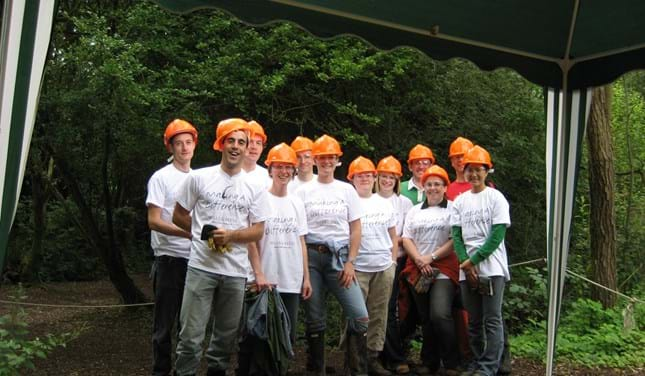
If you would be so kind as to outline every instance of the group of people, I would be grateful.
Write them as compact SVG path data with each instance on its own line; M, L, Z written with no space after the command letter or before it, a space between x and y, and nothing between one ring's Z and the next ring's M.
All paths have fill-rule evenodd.
M155 298L153 337L153 375L171 374L172 330L179 316L175 369L177 375L195 375L199 367L206 328L212 315L212 333L205 355L208 361L208 375L224 375L237 348L246 290L276 289L291 323L290 340L294 342L300 302L304 303L308 374L325 376L326 299L330 292L340 303L344 320L345 373L352 375L386 375L410 373L407 363L408 338L414 333L418 322L422 327L421 363L414 368L415 374L496 375L500 365L504 342L501 308L505 283L510 279L504 242L506 228L510 226L509 205L503 195L485 182L493 167L488 151L459 136L451 145L449 158L457 176L452 183L446 170L436 164L431 148L418 144L409 151L408 165L413 177L403 182L401 162L389 155L376 164L361 155L350 163L346 183L334 177L343 154L338 140L326 134L313 141L299 136L289 145L281 143L268 150L264 168L257 163L268 140L262 125L234 117L218 123L213 148L221 153L221 164L191 171L190 164L198 137L197 129L184 120L175 120L167 126L163 140L173 162L154 173L149 182L147 204L152 247L154 251L153 282ZM469 351L459 351L459 322L467 316ZM249 374L248 368L240 367L237 374ZM458 315L459 307L464 307L468 315Z

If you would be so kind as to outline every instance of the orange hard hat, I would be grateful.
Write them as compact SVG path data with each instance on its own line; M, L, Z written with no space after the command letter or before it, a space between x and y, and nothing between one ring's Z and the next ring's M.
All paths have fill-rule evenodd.
M222 151L222 143L225 137L231 133L237 131L250 131L249 124L245 120L238 118L229 118L231 119L226 119L219 122L216 129L216 139L213 145L213 149L217 151Z
M430 159L433 164L435 163L435 159L431 150L431 149L426 146L418 144L412 148L409 153L408 162L409 163L415 160L422 159Z
M376 170L380 173L391 173L396 175L401 178L402 174L402 168L400 162L394 157L390 155L382 159L378 162Z
M198 138L198 133L194 126L188 122L184 120L180 119L175 119L167 125L164 134L164 144L168 149L171 138L175 136L182 133L190 133L193 137L194 142L196 143Z
M297 164L297 160L296 153L290 146L283 142L271 148L269 152L265 161L265 165L269 166L273 163L284 163L291 164L295 166Z
M343 154L341 150L340 145L337 140L332 137L327 135L324 135L315 140L312 149L312 156L335 155L339 157Z
M262 142L265 143L267 142L267 136L263 128L259 123L254 120L252 120L248 122L248 123L251 133L250 137L258 136L262 138Z
M299 136L293 140L291 144L291 148L293 148L296 153L303 151L311 151L313 147L313 141L307 137Z
M461 137L457 137L450 145L449 154L449 158L452 158L453 156L464 155L468 150L475 145L469 140L465 138Z
M475 146L468 150L465 154L462 162L464 165L471 164L476 163L474 164L479 164L486 165L489 169L493 167L489 153L483 148L479 146Z
M351 180L355 174L370 172L376 175L376 169L372 161L362 156L359 156L350 163L349 167L349 171L347 177L348 180Z
M450 183L450 182L448 174L445 169L437 165L433 165L426 169L423 174L421 178L422 185L423 184L425 184L426 180L431 176L436 176L440 178L444 181L444 182L447 187Z

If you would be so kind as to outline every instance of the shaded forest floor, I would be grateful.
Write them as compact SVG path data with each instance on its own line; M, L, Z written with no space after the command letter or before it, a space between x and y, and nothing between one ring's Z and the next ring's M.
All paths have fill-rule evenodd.
M152 325L152 307L142 307L133 309L115 308L78 308L24 307L28 314L31 334L43 336L49 333L57 334L78 331L78 336L69 342L66 347L56 349L45 359L36 361L37 370L28 373L35 375L150 375L151 367L151 356L150 333ZM28 286L25 290L26 302L61 305L119 305L119 296L109 281L54 283ZM631 375L642 374L637 370L603 369L592 369L562 364L557 364L556 375ZM513 359L513 375L545 375L545 366L539 362L525 359ZM296 359L289 374L298 375L304 374L304 340L299 340L296 346ZM328 348L328 363L335 368L337 374L341 373L343 355L340 351ZM134 275L133 280L151 298L151 284L146 275ZM0 299L8 301L15 292L16 286L4 285L0 289ZM3 303L0 307L0 314L6 314L11 307ZM201 373L205 374L205 365L203 360Z

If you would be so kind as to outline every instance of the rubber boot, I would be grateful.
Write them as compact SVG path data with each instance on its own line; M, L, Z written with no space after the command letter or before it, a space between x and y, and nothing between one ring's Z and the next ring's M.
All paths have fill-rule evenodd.
M352 376L367 376L367 356L366 333L353 333L349 330L347 333L347 349L345 363L345 375Z
M326 376L325 367L325 347L324 332L314 332L312 333L307 333L306 337L307 343L307 361L306 363L307 375L316 376Z
M393 374L389 370L385 369L379 360L379 352L375 351L368 350L368 372L370 376L388 376Z

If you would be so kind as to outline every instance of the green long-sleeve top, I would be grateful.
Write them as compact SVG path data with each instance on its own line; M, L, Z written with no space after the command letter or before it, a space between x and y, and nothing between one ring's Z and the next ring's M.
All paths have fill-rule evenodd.
M506 228L506 224L496 224L492 226L490 235L487 238L485 242L470 258L471 262L476 265L491 255L500 245L505 238ZM463 241L461 226L452 226L452 236L455 252L456 252L460 263L462 263L469 259L469 257Z

